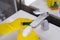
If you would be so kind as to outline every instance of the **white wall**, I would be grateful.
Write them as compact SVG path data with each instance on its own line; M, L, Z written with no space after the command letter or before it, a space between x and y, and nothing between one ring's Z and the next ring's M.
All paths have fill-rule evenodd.
M25 5L29 6L32 2L37 1L35 0L25 0Z

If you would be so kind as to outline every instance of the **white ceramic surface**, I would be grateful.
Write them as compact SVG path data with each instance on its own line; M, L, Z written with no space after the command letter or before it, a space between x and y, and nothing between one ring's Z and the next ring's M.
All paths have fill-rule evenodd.
M60 40L60 28L59 28L56 26L50 23L49 24L49 30L48 31L44 31L41 29L41 25L40 25L35 29L37 34L40 36L41 40ZM17 18L29 18L33 20L37 18L37 17L34 16L24 11L21 10L17 12L8 18L4 21L1 23L7 22L11 22L15 20ZM6 38L4 39L8 40L6 39L10 40L11 38L10 36L10 39ZM14 32L14 34L15 34L15 33ZM16 35L17 35L17 34L16 33ZM12 34L12 36L13 36L13 35Z

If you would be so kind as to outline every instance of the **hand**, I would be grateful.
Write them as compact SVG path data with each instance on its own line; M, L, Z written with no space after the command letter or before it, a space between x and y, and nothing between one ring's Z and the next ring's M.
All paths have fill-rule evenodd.
M17 30L21 30L25 28L27 25L23 25L24 22L31 22L33 21L27 18L19 18L10 23L6 23L0 24L0 34L6 34Z

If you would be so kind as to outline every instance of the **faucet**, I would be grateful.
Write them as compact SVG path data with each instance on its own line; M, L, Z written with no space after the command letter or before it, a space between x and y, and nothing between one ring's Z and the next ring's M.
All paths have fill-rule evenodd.
M39 24L40 25L43 26L40 28L44 31L47 31L49 28L48 21L45 19L49 16L47 12L46 10L46 12L41 10L42 11L38 10L34 10L36 11L32 11L36 14L41 14L34 20L33 21L28 27L23 30L23 35L25 38L28 34L29 36L29 34L32 30L33 28L37 28Z
M42 20L41 26L42 30L47 31L49 29L49 25L48 20L44 19L45 20ZM42 15L40 16L48 14L48 11L42 10L36 9L38 10L33 11L33 13L37 15Z

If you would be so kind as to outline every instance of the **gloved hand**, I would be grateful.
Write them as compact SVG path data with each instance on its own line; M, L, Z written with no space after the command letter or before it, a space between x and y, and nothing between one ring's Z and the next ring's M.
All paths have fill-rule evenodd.
M0 33L1 35L6 34L12 32L16 30L20 30L24 29L27 25L23 25L23 23L27 22L31 22L33 21L27 18L17 18L17 19L10 23L6 23L0 24Z
M7 34L13 32L17 30L20 30L19 34L18 32L17 40L40 40L40 38L34 30L32 30L32 32L26 37L25 37L22 35L23 29L27 27L27 25L28 25L33 21L27 18L19 18L14 21L10 23L8 23L0 24L0 34Z

